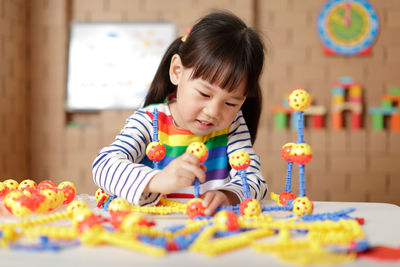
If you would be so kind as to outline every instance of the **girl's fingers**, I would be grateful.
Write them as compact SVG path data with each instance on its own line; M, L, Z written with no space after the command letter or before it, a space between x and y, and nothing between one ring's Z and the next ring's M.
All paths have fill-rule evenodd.
M215 210L219 207L223 205L229 205L229 201L227 197L223 192L219 191L208 191L204 196L203 201L203 205L206 209L205 210L205 214L206 216L210 216L214 214Z
M208 192L207 194L206 192L203 198L203 207L207 208L212 201L215 196L216 195L212 192Z
M192 154L187 152L186 152L180 156L181 159L189 163L196 165L200 165L200 162L198 158Z
M221 204L218 198L214 194L214 198L212 200L208 205L204 212L206 216L210 216L213 215L214 212Z
M194 155L187 153L186 153L182 155L182 163L181 167L188 171L192 174L192 179L196 178L197 176L202 183L205 182L206 177L204 167L205 169L205 165L203 168L199 161Z

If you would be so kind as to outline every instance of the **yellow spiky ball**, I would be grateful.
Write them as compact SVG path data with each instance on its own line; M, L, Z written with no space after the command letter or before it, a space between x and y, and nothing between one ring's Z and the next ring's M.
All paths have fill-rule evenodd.
M293 213L299 216L308 215L312 213L313 211L313 204L310 198L309 198L305 196L303 197L297 197L293 202Z
M295 88L289 96L288 101L289 105L293 110L298 111L303 111L306 109L307 109L311 102L311 97L309 93L304 90L300 88Z

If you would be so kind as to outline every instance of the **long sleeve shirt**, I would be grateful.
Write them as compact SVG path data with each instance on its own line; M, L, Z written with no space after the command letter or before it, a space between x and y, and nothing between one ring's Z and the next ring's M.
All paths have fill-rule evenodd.
M205 136L194 135L188 130L176 127L167 103L148 106L138 110L126 120L126 124L110 146L101 149L92 166L93 176L95 183L109 194L121 197L136 205L155 205L162 195L158 193L144 193L145 188L154 175L166 166L174 159L184 153L189 144L195 141L205 143L209 151L209 156L203 164L207 167L206 172L206 181L200 185L200 195L209 190L225 190L233 192L242 200L244 199L244 192L240 175L237 171L229 166L229 156L237 150L244 150L250 155L251 163L246 172L250 193L253 198L261 200L267 195L267 185L262 176L259 156L254 153L249 132L241 111L238 112L236 117L229 127ZM154 169L153 164L146 155L146 146L154 140L153 113L155 108L158 112L156 128L158 128L157 134L160 142L165 146L167 152L165 158L159 162L159 169ZM193 197L194 185L177 190L172 197Z

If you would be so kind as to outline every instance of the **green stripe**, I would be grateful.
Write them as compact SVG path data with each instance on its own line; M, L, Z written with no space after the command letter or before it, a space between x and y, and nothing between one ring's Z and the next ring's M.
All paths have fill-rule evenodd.
M212 138L207 141L206 144L208 150L210 150L214 148L222 146L227 145L227 134L223 134ZM186 150L187 146L171 146L164 144L166 148L166 155L170 157L177 157L183 154Z

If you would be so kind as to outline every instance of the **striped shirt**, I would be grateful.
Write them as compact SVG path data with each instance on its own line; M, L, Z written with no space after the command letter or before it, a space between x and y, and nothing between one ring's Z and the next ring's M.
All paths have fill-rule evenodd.
M251 196L260 200L266 196L267 190L267 185L261 174L260 161L259 156L254 153L249 132L241 111L239 111L235 119L229 127L205 136L194 135L188 130L175 127L169 106L165 103L148 106L138 110L128 118L124 127L111 145L101 149L92 166L93 176L95 183L109 194L121 197L136 205L154 205L159 201L161 194L143 192L148 183L159 170L153 169L153 163L146 157L146 147L153 139L153 112L156 108L158 112L158 139L166 147L167 153L165 158L159 162L159 168L163 169L171 161L185 152L188 145L194 141L205 143L209 151L209 156L203 164L207 167L206 172L206 181L200 185L200 195L209 190L227 190L233 192L243 201L244 195L240 175L229 166L228 158L230 154L238 150L246 151L251 156L251 163L246 173ZM182 188L173 193L170 197L193 197L194 185Z

